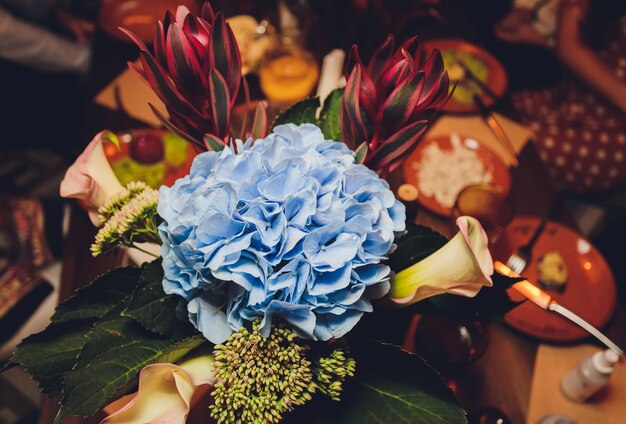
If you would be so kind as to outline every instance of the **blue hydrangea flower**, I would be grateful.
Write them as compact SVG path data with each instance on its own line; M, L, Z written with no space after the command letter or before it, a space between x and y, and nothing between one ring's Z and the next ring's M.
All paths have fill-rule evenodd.
M405 229L405 213L403 205L396 200L387 183L366 167L355 163L355 154L344 144L325 139L318 127L308 124L297 126L290 124L276 127L273 134L255 143L237 141L238 153L229 147L219 152L204 152L195 158L188 176L178 180L171 188L161 187L158 213L165 220L160 227L164 274L163 287L167 293L179 295L186 300L186 311L191 322L213 343L221 343L248 321L262 319L262 332L268 335L273 318L283 318L303 337L322 340L341 337L355 325L363 314L372 310L371 299L383 296L388 290L389 267L380 264L393 245L394 233Z

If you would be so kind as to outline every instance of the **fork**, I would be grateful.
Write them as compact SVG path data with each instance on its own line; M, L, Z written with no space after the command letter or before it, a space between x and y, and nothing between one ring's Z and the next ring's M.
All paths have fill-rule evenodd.
M547 214L544 215L532 234L528 242L517 249L509 258L506 265L514 272L519 275L522 273L532 258L532 250L534 245L537 241L542 233L548 220L558 209L560 202L558 198L553 204Z

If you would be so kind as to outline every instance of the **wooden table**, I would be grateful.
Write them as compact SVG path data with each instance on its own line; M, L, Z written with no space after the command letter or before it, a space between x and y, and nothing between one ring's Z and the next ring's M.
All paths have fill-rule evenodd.
M488 328L488 347L484 355L475 363L469 366L454 378L457 386L457 394L464 407L470 412L489 407L494 407L504 412L514 424L521 424L525 423L529 399L537 341L521 335L502 325L493 325ZM511 169L512 185L511 198L516 215L542 216L547 213L557 196L557 192L552 183L532 142L529 142L519 156L520 167ZM450 236L456 231L450 220L420 210L417 219L418 223L432 227L445 235ZM571 218L565 213L564 220L571 224Z
M514 424L522 424L526 422L535 357L539 342L502 324L488 327L488 347L484 355L477 361L454 377L458 397L467 411L472 412L485 408L494 407L505 413ZM557 197L557 192L542 163L532 142L530 142L519 155L520 167L511 169L512 185L511 197L516 215L541 216L546 214ZM621 346L626 345L626 311L619 307L605 332ZM420 211L417 222L434 228L450 237L455 230L450 221L429 213ZM576 228L569 210L565 206L557 220L571 227Z

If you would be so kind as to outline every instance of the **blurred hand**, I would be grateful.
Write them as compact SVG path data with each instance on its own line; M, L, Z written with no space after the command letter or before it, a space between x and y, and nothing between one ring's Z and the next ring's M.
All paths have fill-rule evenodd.
M79 17L75 16L68 12L60 9L57 13L57 18L61 24L70 32L79 43L88 45L95 32L95 27L94 23Z
M501 40L512 43L521 43L547 46L547 38L535 30L532 25L531 10L520 8L514 9L494 26L494 33Z

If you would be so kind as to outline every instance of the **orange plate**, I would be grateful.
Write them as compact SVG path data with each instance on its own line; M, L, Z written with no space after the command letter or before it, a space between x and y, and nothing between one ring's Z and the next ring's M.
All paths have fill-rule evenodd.
M460 137L464 145L469 149L474 150L477 154L478 158L483 164L493 175L493 184L501 188L505 197L509 193L511 185L510 175L507 167L501 159L473 137L461 136ZM412 164L421 162L424 150L430 143L437 143L442 150L452 150L452 145L449 136L442 135L421 141L415 150L407 159L403 165L403 175L405 181L414 185L419 188L419 183L417 173ZM419 204L426 208L432 212L444 216L452 216L452 208L443 206L434 198L419 193L417 200Z
M453 52L468 53L483 62L487 70L486 81L483 82L499 98L506 92L508 81L507 74L502 64L492 55L489 52L478 46L461 40L453 39L441 39L424 42L425 51L429 53L436 48L443 52ZM469 103L456 102L453 96L446 104L442 110L455 113L470 113L477 112L478 108L473 102ZM490 96L483 93L480 97L484 104L488 107L492 106L496 100Z
M552 290L546 290L557 302L580 316L596 327L601 328L609 321L616 307L616 284L611 271L600 252L584 238L572 230L560 224L549 221L533 249L531 262L524 271L523 276L533 283L537 282L537 261L543 255L552 251L558 251L562 256L568 268L568 279L563 292ZM554 313L543 310L528 300L505 315L505 322L521 332L540 339L553 342L570 342L590 337L587 332L574 324ZM539 222L539 218L519 217L513 220L492 250L494 258L505 263L514 250L528 241ZM516 291L510 290L511 297L515 300L524 300Z
M131 43L130 39L117 28L122 27L134 33L144 42L149 43L153 41L156 28L156 22L163 19L167 10L175 11L178 5L185 5L192 13L198 13L200 8L198 2L194 0L150 0L146 1L138 0L103 0L98 19L99 24L103 31L112 37L124 42Z

